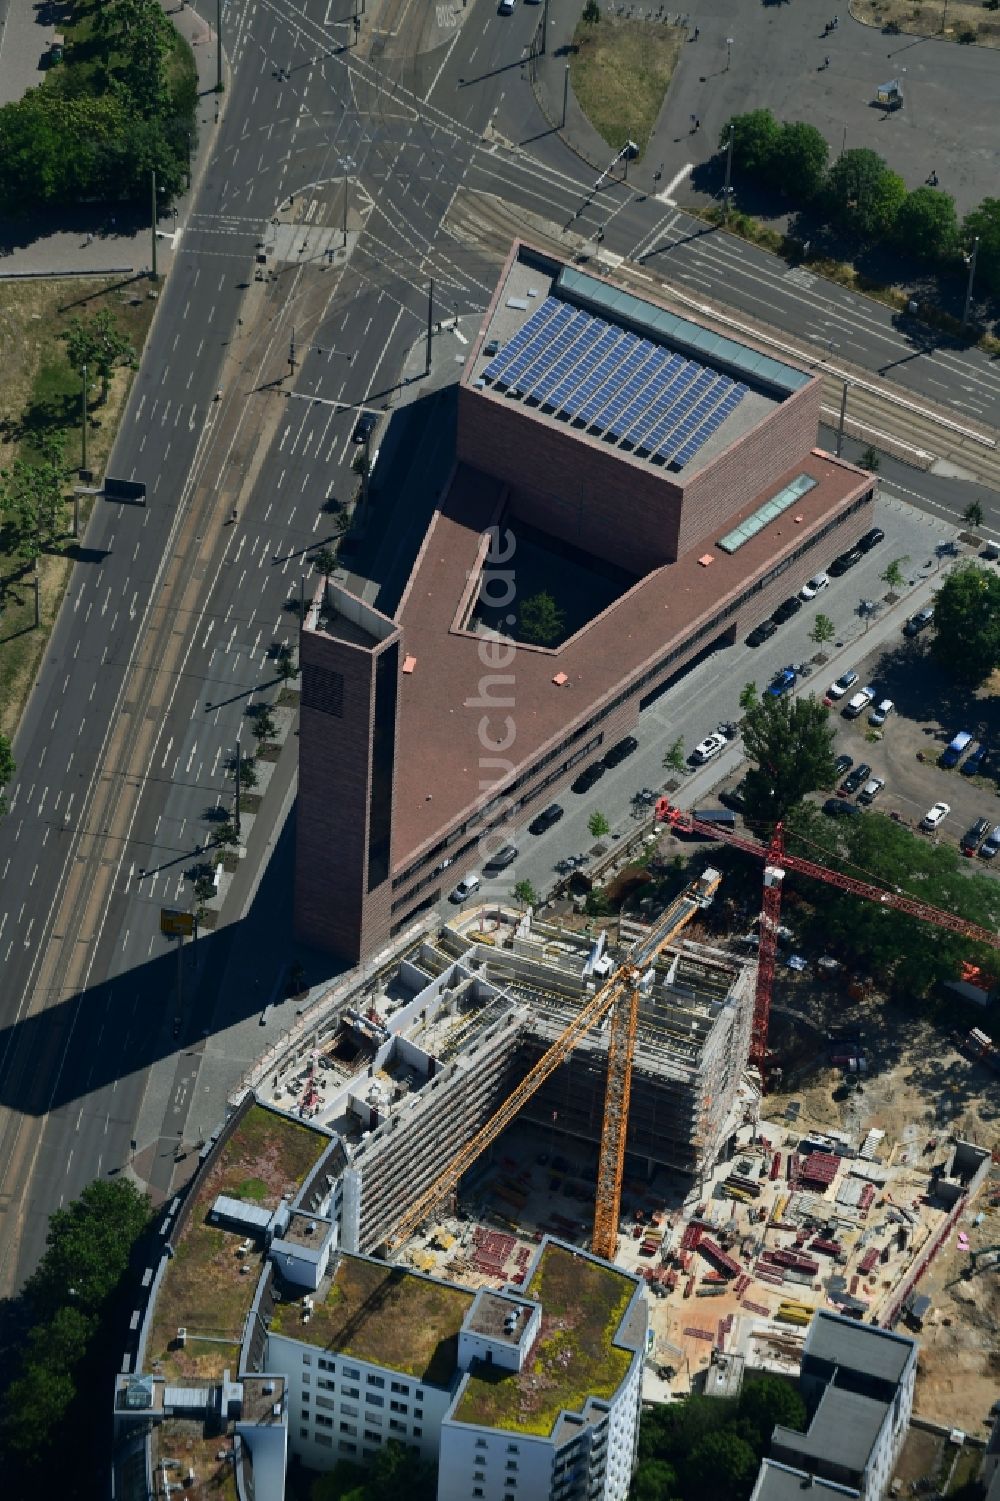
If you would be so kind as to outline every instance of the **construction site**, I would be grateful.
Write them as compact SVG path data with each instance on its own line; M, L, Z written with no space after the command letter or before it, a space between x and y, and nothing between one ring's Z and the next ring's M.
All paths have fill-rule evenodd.
M475 1288L516 1284L545 1233L597 1250L642 1277L650 1292L652 1338L643 1381L647 1400L666 1400L694 1389L737 1391L745 1365L795 1374L806 1329L818 1307L917 1333L923 1342L963 1345L972 1390L996 1380L996 1274L984 1253L979 1289L969 1286L968 1269L1000 1234L1000 1181L989 1151L942 1128L871 1114L853 1093L846 1128L784 1096L762 1094L761 1074L752 1064L760 982L757 962L680 933L710 903L719 879L710 868L650 928L592 937L503 906L472 910L431 932L317 1025L256 1082L259 1095L334 1132L342 1144L332 1202L343 1250L391 1255L419 1270ZM613 1073L615 1010L593 1013L621 970L628 970L635 1010L625 1144L618 1153L607 1121ZM967 1407L969 1383L927 1383L924 1415L954 1424ZM612 1234L602 1231L601 1195L613 1151L619 1156ZM957 1256L956 1292L943 1290L939 1270Z

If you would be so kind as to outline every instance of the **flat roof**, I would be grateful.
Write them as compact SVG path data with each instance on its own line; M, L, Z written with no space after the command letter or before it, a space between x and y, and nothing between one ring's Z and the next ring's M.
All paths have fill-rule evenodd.
M836 1365L863 1373L868 1376L898 1384L915 1347L915 1341L908 1337L819 1310L811 1325L804 1354Z
M775 494L804 471L817 481L798 507L762 529L734 554L721 553L715 542L761 505L762 495L747 496L747 505L675 562L654 569L554 652L503 641L503 667L491 675L483 636L453 628L462 598L483 563L482 534L495 521L505 490L503 482L460 464L427 533L396 616L417 666L399 681L399 733L393 839L393 870L406 866L424 845L432 845L445 828L476 809L499 774L485 765L481 735L483 683L492 700L514 698L514 707L495 710L500 735L506 712L516 720L516 744L509 753L520 767L551 742L560 743L571 721L585 717L664 652L670 642L693 633L701 619L712 615L722 599L801 544L804 526L814 530L851 495L862 492L872 481L852 466L816 448L774 483ZM698 561L706 553L713 559L709 567ZM789 593L797 581L789 574Z
M844 1496L857 1496L856 1491L790 1467L768 1458L764 1458L751 1501L819 1501L820 1497L827 1501L837 1501Z
M779 1425L774 1430L771 1441L805 1458L828 1462L859 1473L864 1470L889 1409L889 1403L835 1386L830 1384L825 1389L806 1433L801 1433Z
M475 1295L469 1290L452 1286L394 1265L342 1252L330 1276L313 1298L312 1314L307 1318L303 1298L291 1298L291 1289L285 1289L283 1301L275 1305L270 1332L390 1369L439 1387L449 1388L456 1368L458 1333Z
M451 1417L460 1422L548 1436L563 1410L581 1414L590 1399L611 1400L628 1374L635 1351L614 1342L622 1337L622 1325L637 1287L636 1279L600 1260L556 1243L546 1242L524 1293L542 1304L542 1331L520 1372L503 1372L480 1365L466 1379Z
M328 1144L329 1135L254 1102L224 1141L216 1159L204 1174L166 1269L157 1296L144 1357L144 1367L170 1378L209 1380L221 1377L224 1368L236 1369L244 1325L256 1288L264 1249L262 1236L244 1260L253 1263L253 1274L240 1274L244 1259L233 1252L246 1235L246 1227L228 1228L211 1223L210 1212L219 1195L254 1200L262 1209L275 1210L284 1196L293 1197ZM176 1335L181 1326L188 1332L183 1349L177 1345Z
M477 1294L464 1326L467 1331L516 1346L520 1342L533 1307L523 1300L483 1288ZM517 1319L512 1328L506 1327L512 1315Z

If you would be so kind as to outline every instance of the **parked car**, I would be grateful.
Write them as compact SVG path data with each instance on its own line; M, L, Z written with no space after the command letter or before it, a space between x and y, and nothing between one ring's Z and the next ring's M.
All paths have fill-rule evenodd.
M361 444L368 441L378 424L378 417L375 413L364 412L359 416L352 433L352 443Z
M544 833L564 816L564 809L559 805L554 803L542 810L529 825L529 832L534 835L540 835Z
M484 866L484 874L491 875L508 868L516 859L519 852L517 846L510 844L506 844L499 849L488 860Z
M696 746L691 754L691 761L698 765L704 764L718 756L728 743L727 736L717 731L708 735Z
M817 594L829 586L829 577L827 573L820 572L808 580L800 591L801 598L808 601L815 598Z
M974 823L963 835L960 842L962 853L968 856L974 855L982 844L990 830L989 819L980 816Z
M632 736L627 736L609 749L603 759L605 768L610 769L618 765L638 748L638 740Z
M603 775L606 769L603 761L596 761L581 771L571 785L571 790L577 794L587 793Z
M966 759L961 765L960 770L963 775L970 776L980 774L984 769L989 757L988 746L984 743L978 746Z
M746 644L751 647L757 647L761 645L777 632L778 626L774 619L768 618L751 631L746 639Z
M988 860L995 858L1000 851L1000 825L994 827L989 835L981 846L979 852L981 857Z
M481 885L481 879L477 873L470 873L458 883L449 896L449 901L457 905L462 903L477 891Z
M883 540L885 535L884 530L878 527L874 527L861 537L856 545L863 553L867 553Z
M950 805L942 801L938 801L930 808L921 821L920 827L927 831L935 831L950 813Z
M834 762L835 780L839 781L849 771L853 764L853 757L846 754L840 754Z
M499 339L493 338L485 344L483 352L485 356L492 358L498 354L501 346Z
M827 697L836 700L844 696L859 680L859 676L856 671L848 670L830 685L827 691Z
M885 787L885 779L876 776L869 779L861 790L858 796L859 802L869 806Z
M952 769L958 762L973 740L972 733L965 731L961 731L956 734L941 755L939 764L946 769Z
M822 806L823 813L831 817L855 816L860 814L862 810L855 804L844 798L832 797L826 800Z
M887 698L880 701L872 711L869 716L869 723L874 726L878 727L883 725L888 717L894 710L894 702Z
M862 762L853 769L844 780L840 789L841 793L849 795L855 794L871 774L872 770L871 766Z
M906 621L902 629L904 636L911 638L919 634L932 622L934 615L934 607L928 606L917 612Z
M765 690L764 696L781 697L795 685L798 675L792 666L787 666L778 672Z
M860 547L855 546L836 557L829 566L828 573L833 577L840 577L854 566L861 560L863 553Z
M865 686L854 694L842 710L843 716L847 718L858 718L869 706L874 700L876 691L870 686Z
M513 13L515 6L515 0L499 0L498 13L504 16L508 16Z
M785 623L802 608L802 601L796 596L790 596L777 607L773 613L772 619L780 625Z

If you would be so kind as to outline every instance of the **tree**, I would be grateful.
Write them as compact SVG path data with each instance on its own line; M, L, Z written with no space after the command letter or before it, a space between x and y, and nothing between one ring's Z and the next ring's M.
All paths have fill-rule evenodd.
M814 621L813 626L809 634L812 641L821 648L834 639L836 632L834 624L830 618L823 613L818 613Z
M759 700L759 696L756 682L748 681L741 690L738 701L741 711L745 714L755 707Z
M596 838L600 838L606 835L610 832L610 825L605 815L598 811L594 811L588 820L588 829L592 837Z
M893 227L897 213L906 196L906 188L902 178L890 170L881 157L868 148L855 148L842 153L828 173L824 190L825 207L834 223L865 240L876 240L885 236Z
M323 546L314 553L312 559L315 570L321 574L324 578L328 578L336 569L338 565L338 556L336 550L328 546Z
M719 143L721 149L727 151L731 132L733 141L733 165L737 171L752 177L764 177L770 174L772 158L781 128L769 109L762 108L731 118L722 128Z
M898 244L909 254L926 262L938 262L950 259L958 252L959 229L953 197L940 190L929 186L922 186L909 193L899 207L895 223L895 233Z
M265 705L254 717L252 732L259 745L263 745L267 741L272 740L276 733L276 725L269 706Z
M975 685L981 683L1000 663L1000 579L972 561L953 570L943 582L934 602L934 653L964 684Z
M979 241L977 261L977 281L994 293L1000 293L1000 198L987 198L967 214L963 222L962 239L970 251L975 239Z
M240 842L240 837L231 821L227 818L225 822L218 825L213 829L211 839L212 844L223 849L237 847Z
M513 897L520 903L526 906L537 907L540 899L530 880L525 879L517 882L513 888Z
M754 1450L744 1439L724 1429L707 1435L695 1445L683 1466L686 1493L723 1497L728 1501L740 1501L748 1495L759 1464L758 1457Z
M295 679L298 674L298 669L292 649L285 643L279 650L276 660L276 668L279 678L286 683Z
M983 506L977 501L971 501L962 512L962 519L970 529L975 530L982 525L984 518Z
M258 786L259 779L255 759L251 757L241 757L240 764L240 780L241 788L251 790ZM230 766L235 776L235 761Z
M767 1375L745 1382L740 1394L738 1411L741 1418L748 1419L757 1433L759 1450L766 1453L774 1426L778 1424L799 1431L804 1431L807 1416L804 1402L795 1387L779 1377Z
M67 343L67 356L73 369L82 374L83 366L100 377L102 385L100 400L102 404L107 401L111 375L117 365L135 362L135 351L128 337L119 327L110 308L102 308L86 319L75 317L61 336Z
M881 582L885 583L887 588L895 592L902 587L905 581L903 570L903 565L910 560L907 554L899 558L891 560L879 576Z
M683 737L677 737L668 748L664 754L662 764L664 770L670 770L678 774L683 774L687 769L684 751Z
M781 819L809 792L831 786L835 780L833 753L834 735L828 711L813 695L799 698L765 696L747 712L741 725L747 757L754 763L746 778L746 817L769 827Z
M201 872L194 883L194 893L200 904L208 902L216 893L216 888L212 876ZM203 917L199 915L198 922L203 921ZM199 907L199 913L203 912L203 907Z
M17 457L8 469L0 471L0 512L5 547L25 562L33 562L60 533L66 468L62 455L62 435L48 434L39 445L41 455L33 461Z
M587 0L582 13L582 18L585 23L589 25L595 25L599 23L601 18L600 8L597 0Z
M816 196L823 184L827 168L829 149L825 138L815 126L804 122L787 122L782 124L773 143L767 173L774 186L786 195L799 201L807 201Z
M874 884L915 897L993 930L1000 919L1000 891L992 880L968 874L968 864L951 844L935 845L881 814L871 813L862 818L830 821L809 803L792 810L787 827L789 848L833 869L850 873L862 869ZM804 941L822 943L825 951L847 955L854 971L876 973L892 994L908 1002L931 991L940 981L957 977L965 960L988 964L990 951L978 952L968 939L825 884L804 880L796 885L803 902L803 917L811 904L815 916L805 922Z
M556 603L552 596L544 590L525 600L520 609L520 632L524 640L537 645L548 646L554 644L562 634L565 622L565 613Z
M0 734L0 818L7 812L6 794L6 787L12 781L16 771L16 765L13 758L11 743L7 736Z
M673 1466L663 1460L647 1459L639 1464L634 1474L630 1494L631 1501L668 1501L677 1496L679 1488L677 1476Z
M44 1256L24 1288L35 1318L48 1319L66 1303L67 1289L73 1287L73 1307L98 1313L128 1267L132 1247L149 1222L149 1199L128 1180L106 1181L99 1179L88 1185L77 1199L50 1216Z
M873 446L869 445L864 451L859 461L860 467L874 473L878 472L880 465L880 457L877 451Z

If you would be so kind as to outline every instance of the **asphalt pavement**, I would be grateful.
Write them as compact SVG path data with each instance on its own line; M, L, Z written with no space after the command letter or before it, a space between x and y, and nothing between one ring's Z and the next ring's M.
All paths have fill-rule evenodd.
M440 228L457 191L466 187L579 223L590 233L606 222L609 250L668 240L678 250L677 274L706 280L733 301L765 298L770 321L793 317L810 330L826 292L802 291L777 263L717 238L692 252L673 210L616 185L595 201L578 156L546 130L522 63L538 13L521 6L507 19L479 0L445 44L426 57L415 53L427 16L410 17L416 41L389 54L368 13L359 43L326 0L309 0L289 17L263 5L229 5L223 15L230 70L219 121L205 125L194 191L181 216L150 336L108 470L148 484L146 507L98 502L14 748L20 771L0 833L0 966L0 1291L16 1289L42 1250L48 1214L98 1174L133 1170L162 1197L169 1192L259 1044L262 1007L278 1001L292 948L286 885L293 735L215 933L203 935L181 963L182 1038L171 1035L178 998L177 953L159 931L160 908L189 906L192 871L230 787L224 766L253 704L277 691L270 650L296 638L295 602L313 551L336 535L335 512L353 491L351 432L359 410L390 412L411 403L433 280L435 319L460 325L435 341L434 360L454 372L495 284L495 258ZM832 290L863 358L902 358L907 344L864 302ZM657 705L693 742L724 713L712 686L690 715L667 699ZM968 380L990 411L998 406L1000 377L965 355ZM602 784L602 796L652 776L651 750ZM914 383L940 365L924 354L903 368ZM204 88L213 84L211 43L196 48ZM801 653L792 626L775 650ZM284 1026L280 1003L266 1026Z

